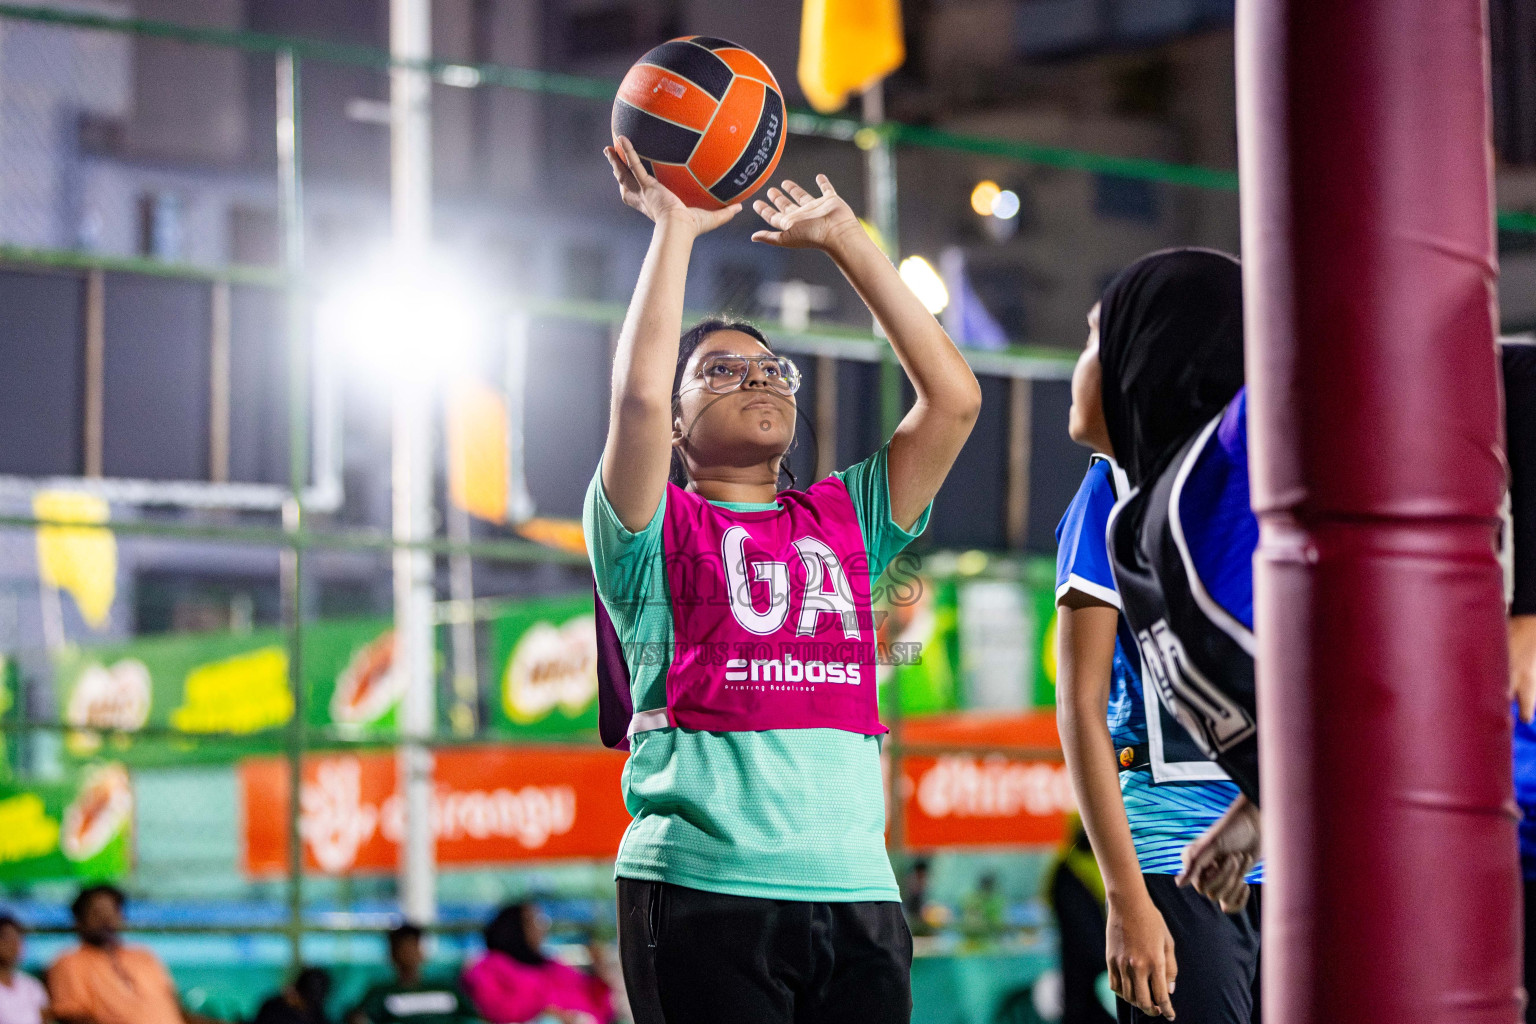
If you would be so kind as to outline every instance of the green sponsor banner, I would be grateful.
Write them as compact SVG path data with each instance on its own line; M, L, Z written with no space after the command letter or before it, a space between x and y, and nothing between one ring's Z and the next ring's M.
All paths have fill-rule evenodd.
M597 732L596 634L591 596L520 602L499 612L490 622L490 663L496 674L486 682L489 731L509 737L554 737Z
M0 884L57 879L111 880L123 877L130 869L133 796L127 770L119 763L96 763L79 768L72 779L64 782L21 785L9 782L0 783Z
M270 746L259 734L282 728L293 716L293 702L288 682L288 655L280 631L259 630L244 634L208 634L156 637L109 647L65 650L56 657L54 675L60 715L65 724L121 732L108 737L85 731L65 733L65 752L76 758L93 758L105 750L115 757L182 759L204 748L197 736L214 733L252 737L243 743L224 740L208 746L226 756ZM124 734L148 727L185 733L187 739L136 739Z
M1055 598L1055 567L1053 562L1043 559L1035 559L1026 564L1025 579L1033 607L1036 626L1032 681L1032 704L1037 707L1054 707L1056 700L1056 644L1057 610Z
M880 685L881 713L889 718L899 693L901 714L910 716L949 711L958 706L959 635L955 580L912 572L898 578L889 570L882 579L874 610L878 648L877 679Z
M62 720L82 730L65 734L65 751L76 759L89 759L105 752L141 763L177 762L199 757L222 760L277 748L295 710L289 683L289 649L282 631L266 629L242 634L205 634L156 637L117 646L64 651L55 660L55 683ZM392 636L388 619L322 621L305 627L300 665L306 694L306 724L320 729L392 730L402 689L392 666ZM180 735L135 737L126 734L146 728L174 731ZM108 736L90 730L113 730Z
M322 621L304 626L301 669L307 690L306 722L313 727L334 727L343 733L392 731L398 728L399 711L405 679L394 663L394 636L391 620L384 618Z
M21 695L19 669L15 659L0 653L0 724L11 725L19 720ZM0 782L8 780L15 769L13 762L14 747L9 741L11 733L0 731Z
M1055 633L1054 564L1043 558L997 563L976 552L946 560L938 558L939 571L915 574L906 586L889 588L887 599L876 606L881 653L882 710L889 714L892 682L899 682L903 714L916 715L959 709L1006 711L1055 705ZM977 569L965 572L968 563Z

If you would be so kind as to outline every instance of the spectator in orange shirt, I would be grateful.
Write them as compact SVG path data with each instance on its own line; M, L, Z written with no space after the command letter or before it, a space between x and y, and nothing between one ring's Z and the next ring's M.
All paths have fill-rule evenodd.
M124 945L121 941L125 895L117 887L102 884L83 888L71 906L80 946L62 955L49 969L48 980L53 1012L60 1024L214 1024L210 1019L183 1009L173 981L157 957L145 948Z

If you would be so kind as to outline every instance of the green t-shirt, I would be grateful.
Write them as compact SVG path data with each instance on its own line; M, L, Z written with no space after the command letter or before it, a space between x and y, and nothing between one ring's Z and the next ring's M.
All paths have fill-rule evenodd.
M424 980L416 986L403 986L396 983L379 984L369 989L354 1011L364 1017L371 1024L396 1024L401 1021L410 1024L478 1024L480 1019L454 983L436 983Z
M878 738L827 728L728 732L665 728L635 734L622 777L624 799L633 820L623 837L615 869L617 876L676 884L707 891L752 897L826 902L899 901L899 893L885 848L885 802ZM649 652L629 663L635 712L665 708L665 682L674 635L663 548L664 497L646 528L633 534L622 525L603 491L600 466L587 491L582 523L599 591L626 652ZM871 582L925 528L928 509L908 533L891 519L886 452L886 447L840 474L855 507L868 555ZM761 511L776 508L776 503L716 503L732 511Z

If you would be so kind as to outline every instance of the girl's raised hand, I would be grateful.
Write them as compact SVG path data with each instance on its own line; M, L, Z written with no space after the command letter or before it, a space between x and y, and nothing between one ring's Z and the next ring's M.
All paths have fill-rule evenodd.
M604 153L619 184L621 197L626 204L642 213L659 225L666 222L685 227L697 236L717 228L732 219L742 207L738 204L719 210L703 210L689 207L646 170L642 161L627 138L620 136L614 146L605 147Z
M817 175L817 182L822 194L816 198L792 180L785 180L782 190L771 187L767 193L767 202L759 200L754 203L754 209L774 230L757 231L752 240L788 248L815 248L829 251L851 238L863 236L863 229L851 208L835 191L826 175Z

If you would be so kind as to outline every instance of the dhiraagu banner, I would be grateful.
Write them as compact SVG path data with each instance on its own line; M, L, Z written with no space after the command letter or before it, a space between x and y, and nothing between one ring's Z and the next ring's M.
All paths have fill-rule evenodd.
M514 736L548 736L597 731L596 633L591 596L573 598L519 602L499 612L490 622L491 659L495 674L487 691L488 721L491 732Z
M0 783L0 883L57 879L109 880L123 877L130 868L133 794L127 770L118 763L96 763L80 767L69 781L28 785Z

